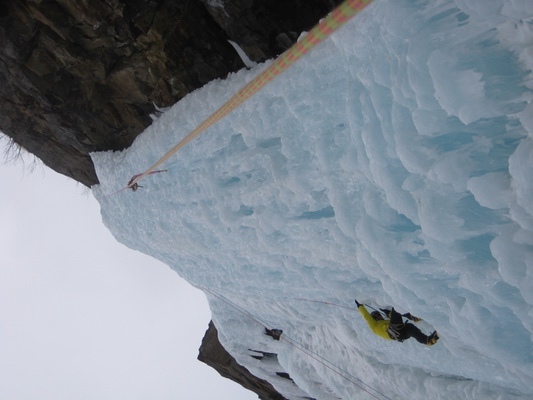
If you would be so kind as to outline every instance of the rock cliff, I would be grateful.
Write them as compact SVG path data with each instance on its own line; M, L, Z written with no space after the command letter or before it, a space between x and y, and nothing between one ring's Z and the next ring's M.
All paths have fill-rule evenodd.
M218 339L218 332L212 321L211 321L205 334L199 352L198 359L215 369L222 376L232 380L244 387L256 393L260 399L269 400L287 400L282 395L278 393L270 383L254 376L245 368L237 363L235 359L224 348L220 343Z
M254 62L275 57L292 45L302 31L309 29L342 0L50 0L4 0L0 5L0 130L51 168L87 186L99 183L89 152L124 149L152 122L151 115L161 108L170 106L192 91L213 80L244 67L240 58L228 40L237 43ZM256 389L265 386L250 376L243 380L236 363L225 374ZM216 334L201 345L218 349ZM261 398L279 399L280 395L261 391ZM219 370L217 362L205 361ZM215 360L220 352L209 353Z

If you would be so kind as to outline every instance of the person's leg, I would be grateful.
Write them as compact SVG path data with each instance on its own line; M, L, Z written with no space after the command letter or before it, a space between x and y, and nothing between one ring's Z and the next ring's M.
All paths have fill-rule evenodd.
M405 324L401 331L401 336L402 340L405 340L412 337L416 339L419 343L424 344L428 344L428 336L421 332L419 328L418 328L414 325L410 323L405 323Z

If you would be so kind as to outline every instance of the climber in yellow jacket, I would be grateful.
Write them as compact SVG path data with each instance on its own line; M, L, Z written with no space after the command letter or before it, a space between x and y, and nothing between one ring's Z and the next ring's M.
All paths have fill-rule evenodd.
M364 305L355 300L358 309L369 326L373 333L387 340L394 340L401 342L412 337L416 339L419 343L424 344L429 346L433 345L438 341L439 337L436 331L427 337L419 328L409 322L404 322L403 317L416 322L421 320L413 316L409 313L402 315L393 309L380 309L389 319L385 319L381 313L376 310L371 313L368 312Z

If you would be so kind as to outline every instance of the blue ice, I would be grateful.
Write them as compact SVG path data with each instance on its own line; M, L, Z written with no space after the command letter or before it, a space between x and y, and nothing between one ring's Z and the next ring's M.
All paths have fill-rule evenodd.
M263 90L179 152L166 166L168 173L146 177L143 190L109 195L126 184L132 175L145 170L270 63L210 83L185 98L158 119L125 151L92 154L101 184L92 190L101 203L103 220L115 237L128 246L162 260L188 281L206 292L223 345L250 371L271 383L288 398L345 399L370 398L354 381L381 390L377 398L524 399L533 397L533 104L533 5L527 0L459 0L433 1L378 0ZM420 315L440 332L442 339L430 349L412 341L399 344L374 337L356 311L296 298L353 306L354 298ZM263 325L280 328L306 351L283 341L276 342L262 334ZM276 360L267 362L251 358L249 348L278 354ZM274 374L280 370L289 373L294 383Z

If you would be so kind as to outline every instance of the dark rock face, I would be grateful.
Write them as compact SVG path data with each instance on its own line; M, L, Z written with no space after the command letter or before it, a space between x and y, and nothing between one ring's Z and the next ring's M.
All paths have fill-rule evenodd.
M151 122L150 113L154 111L154 104L161 107L171 105L195 88L242 66L232 47L220 39L221 32L200 2L192 1L130 1L122 3L117 1L10 1L3 6L0 39L1 54L0 73L2 96L0 107L0 129L22 146L40 158L50 167L87 185L98 183L88 152L92 151L125 149Z
M225 77L228 73L243 68L242 62L228 40L238 43L253 61L262 61L277 56L293 44L300 33L311 28L341 0L34 0L1 0L0 5L0 130L51 168L87 186L98 183L89 152L125 149L151 122L150 114L158 107L170 106L195 89L214 79ZM260 395L262 399L284 399L268 383L257 379L237 363L219 344L215 326L211 324L200 350L200 359L217 369L222 375L237 381Z
M0 10L0 130L53 169L88 186L98 183L89 152L125 149L151 122L150 114L158 107L170 106L190 92L206 83L243 67L242 61L227 40L231 40L242 46L252 60L261 61L278 55L291 45L302 30L309 29L340 0L131 0L127 1L113 0L3 0Z
M244 387L254 392L263 400L286 400L280 393L276 391L270 383L264 380L255 377L245 368L237 363L233 357L228 353L220 343L218 339L218 332L212 321L211 321L202 342L199 352L198 359L217 370L221 376L232 380L238 383Z

